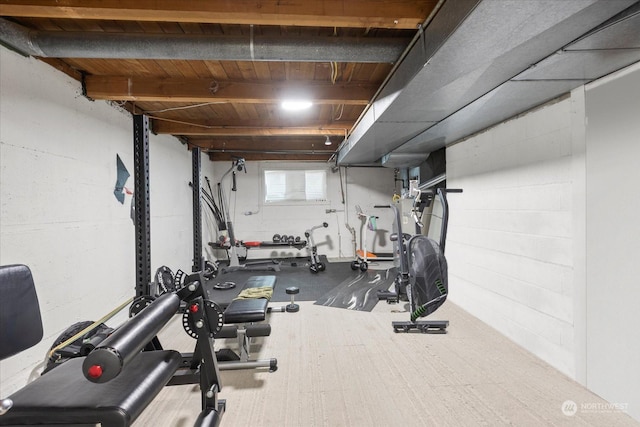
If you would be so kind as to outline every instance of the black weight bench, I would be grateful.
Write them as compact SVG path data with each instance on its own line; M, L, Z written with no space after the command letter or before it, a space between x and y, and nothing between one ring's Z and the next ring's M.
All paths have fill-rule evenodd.
M32 382L9 397L13 403L13 408L0 418L0 425L10 425L39 424L45 421L51 424L95 424L100 423L104 426L129 426L142 412L174 375L182 359L180 353L173 351L154 351L142 353L123 370L121 374L107 385L89 382L82 374L82 367L85 357L71 359Z
M217 352L220 370L247 369L267 367L271 373L277 369L277 359L273 358L257 360L250 360L250 351L251 338L269 336L271 332L270 324L255 324L255 322L261 322L265 320L270 298L276 283L276 276L272 275L264 276L250 276L239 294L248 293L250 297L244 298L235 298L226 308L223 315L225 324L215 338L237 338L240 355L229 349L222 349ZM267 297L251 297L253 291L258 295L263 295L262 290Z
M166 384L170 384L183 360L181 353L170 350L141 351L176 313L183 298L201 305L202 295L192 298L198 289L194 286L176 293L166 293L117 329L87 356L71 359L38 378L2 401L0 416L0 426L12 425L87 426L119 427L131 425ZM43 336L42 321L36 292L30 270L24 265L0 266L0 360L16 355L40 342ZM220 388L215 360L211 352L212 363L198 366L203 375L197 378L203 389L202 410L195 425L218 426L225 407L225 401L217 399L217 392ZM201 351L202 358L207 359L207 352ZM204 309L196 311L203 316ZM205 316L205 326L209 324Z

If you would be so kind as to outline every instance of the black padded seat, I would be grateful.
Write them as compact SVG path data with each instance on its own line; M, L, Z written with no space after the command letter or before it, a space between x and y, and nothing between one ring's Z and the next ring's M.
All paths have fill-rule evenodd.
M242 323L259 322L265 320L267 308L269 301L264 298L259 298L255 299L241 299L232 301L224 312L224 323L230 324Z
M141 352L131 361L115 379L103 384L92 383L85 378L82 372L82 365L85 358L74 358L57 367L10 396L14 404L8 412L0 417L0 425L23 425L36 424L59 425L94 425L99 422L104 427L112 427L129 426L170 380L182 362L182 354L171 350Z

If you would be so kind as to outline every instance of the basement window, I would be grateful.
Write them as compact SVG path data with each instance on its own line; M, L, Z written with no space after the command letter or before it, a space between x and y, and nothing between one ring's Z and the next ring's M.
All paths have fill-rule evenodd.
M327 174L326 170L320 169L265 169L263 174L264 182L264 203L305 202L322 202L327 200Z

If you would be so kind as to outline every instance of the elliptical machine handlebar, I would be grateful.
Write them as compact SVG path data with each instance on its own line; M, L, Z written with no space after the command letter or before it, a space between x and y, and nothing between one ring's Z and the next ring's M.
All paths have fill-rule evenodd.
M398 241L398 245L400 264L399 272L402 277L408 277L409 271L408 261L406 256L404 256L405 249L403 241ZM389 208L393 210L395 218L396 230L396 236L405 236L402 230L402 222L399 209L393 204L387 205L374 205L374 208Z
M424 225L419 218L418 219L417 213L419 209L419 205L421 202L421 191L418 187L418 189L416 189L417 193L414 199L412 210L412 217L416 225L417 225L421 228L420 229L424 228Z
M420 209L420 205L422 202L422 196L425 195L430 198L437 196L441 199L443 206L446 204L446 193L461 193L464 191L461 189L452 189L442 188L421 190L420 188L416 188L416 193L414 199L412 210L412 217L416 225L422 229L424 226L417 214ZM440 242L442 245L443 241ZM429 203L427 201L427 206Z
M449 212L447 196L448 193L462 193L464 189L452 189L444 188L428 189L422 190L418 188L416 196L415 196L412 208L412 217L415 223L421 228L425 227L418 217L417 212L424 196L432 198L436 197L440 200L443 210L439 245L443 253L445 249L448 224L448 220ZM385 206L375 206L378 207L387 207Z

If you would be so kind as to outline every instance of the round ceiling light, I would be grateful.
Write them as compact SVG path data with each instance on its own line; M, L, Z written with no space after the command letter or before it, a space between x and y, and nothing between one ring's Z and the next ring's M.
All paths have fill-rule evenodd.
M284 110L291 111L300 111L308 109L313 105L311 101L303 100L286 100L282 102L281 106Z

